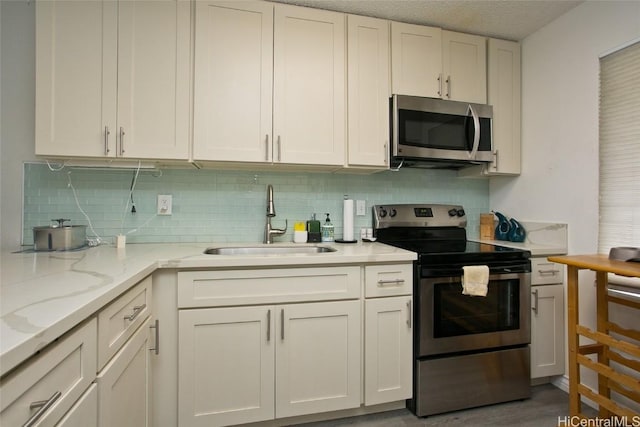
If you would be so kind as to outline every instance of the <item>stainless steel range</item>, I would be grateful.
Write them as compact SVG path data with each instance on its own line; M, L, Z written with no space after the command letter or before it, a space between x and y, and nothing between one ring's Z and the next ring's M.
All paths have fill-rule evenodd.
M419 256L415 263L414 284L414 383L413 398L407 405L416 415L421 416L530 397L530 264L528 251L466 241L466 214L461 206L430 204L374 205L373 225L376 238L380 242L416 252ZM486 296L462 295L462 266L486 265L490 268Z

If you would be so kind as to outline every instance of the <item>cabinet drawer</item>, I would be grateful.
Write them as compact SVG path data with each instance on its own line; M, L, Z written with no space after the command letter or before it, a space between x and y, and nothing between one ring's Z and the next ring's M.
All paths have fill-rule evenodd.
M387 264L385 265L371 265L365 267L365 298L403 295L411 295L413 287L413 264Z
M563 283L564 271L563 265L551 262L546 259L546 257L540 257L536 258L531 258L531 266L532 270L531 279L531 284L533 285L552 284Z
M329 267L272 269L196 271L178 272L178 304L180 308L293 302L299 301L351 299L360 298L360 266L341 266L339 267Z
M102 369L109 360L146 319L151 314L151 275L123 294L98 313L98 368Z
M19 367L14 373L3 379L0 385L0 426L21 426L33 417L38 419L33 425L46 426L54 425L70 409L92 382L96 374L96 319L93 319L49 346L41 353ZM38 408L43 408L42 416L36 417ZM37 408L31 408L36 401L40 403ZM48 409L42 406L46 401Z

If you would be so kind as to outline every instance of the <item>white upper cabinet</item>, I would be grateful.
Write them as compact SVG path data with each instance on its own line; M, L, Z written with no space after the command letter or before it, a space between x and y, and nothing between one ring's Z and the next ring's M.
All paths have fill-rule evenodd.
M345 156L346 123L345 50L345 15L340 13L278 4L275 8L274 49L274 112L273 125L275 144L273 157L275 162L303 164L343 165Z
M484 37L448 31L442 31L443 53L443 65L444 91L443 98L448 99L484 104L487 102L486 40Z
M384 168L388 167L389 143L389 115L390 77L389 21L354 15L349 15L347 28L348 76L348 166L371 166Z
M187 159L189 154L190 110L190 6L188 2L175 0L159 2L131 1L95 1L87 2L65 1L44 1L36 3L36 155L168 159Z
M495 158L493 163L488 166L486 172L490 174L503 174L518 175L521 171L521 70L520 47L519 43L503 40L489 39L488 46L488 103L493 105L494 114L493 127L493 138Z
M227 2L197 1L195 5L195 47L194 136L193 157L197 160L272 162L272 102L273 68L273 4L259 1Z
M392 30L391 42L392 46L392 93L397 94L438 98L477 103L486 103L486 41L484 37L442 30L438 28L393 22L391 26Z
M194 126L194 160L276 163L343 166L345 157L346 96L345 73L345 16L340 13L261 2L196 2Z
M429 27L395 22L391 22L392 84L392 93L397 94L441 98L442 81L442 36L440 28Z

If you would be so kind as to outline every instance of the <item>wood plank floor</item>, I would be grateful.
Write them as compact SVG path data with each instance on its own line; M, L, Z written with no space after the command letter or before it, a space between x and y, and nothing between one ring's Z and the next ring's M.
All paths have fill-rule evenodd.
M568 394L550 384L532 387L532 398L524 400L492 405L422 418L415 417L409 410L390 411L386 413L347 418L330 421L305 424L305 427L344 427L348 426L369 427L396 427L441 426L487 427L502 426L533 427L553 427L559 425L559 421L568 416ZM595 417L598 413L587 406L583 405L587 414Z

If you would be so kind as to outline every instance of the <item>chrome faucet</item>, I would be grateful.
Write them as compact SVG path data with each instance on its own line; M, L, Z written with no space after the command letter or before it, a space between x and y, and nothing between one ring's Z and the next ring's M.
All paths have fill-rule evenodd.
M271 218L276 216L275 208L273 198L273 188L271 184L267 184L267 197L266 220L265 231L264 244L272 244L272 235L283 235L287 230L288 223L285 218L285 228L283 229L272 228L271 223Z

